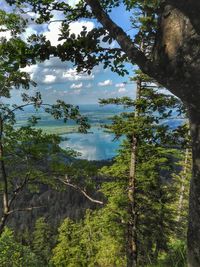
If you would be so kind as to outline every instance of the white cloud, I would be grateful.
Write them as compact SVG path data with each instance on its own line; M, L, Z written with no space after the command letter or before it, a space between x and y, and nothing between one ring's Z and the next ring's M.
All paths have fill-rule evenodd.
M54 88L52 86L49 86L45 87L45 90L52 90Z
M92 86L92 84L90 83L85 86L87 88L91 88Z
M84 29L83 28L84 25L87 29L87 31L91 31L95 26L93 22L84 20L80 21L78 21L70 23L70 29L71 33L73 33L77 35L81 33L80 32Z
M114 85L116 86L114 87L120 88L124 88L125 87L125 83L118 83Z
M44 80L43 82L46 83L54 83L56 80L56 76L54 75L45 75Z
M112 81L113 80L106 80L102 82L100 82L99 81L98 86L103 86L101 87L106 86L111 86L113 84Z
M48 27L48 31L47 31L43 34L46 36L47 40L49 40L50 41L52 45L57 46L58 44L62 44L64 42L62 41L58 41L59 36L61 27L61 22L55 22L51 23Z
M76 84L73 83L70 87L72 89L79 89L83 87L83 84L82 83Z
M79 90L75 90L73 93L77 95L79 95L81 92L80 88Z
M124 88L119 88L118 92L121 93L125 93L127 90Z
M25 66L27 67L21 69L21 71L24 71L29 73L32 80L33 80L38 84L42 84L65 83L69 81L71 81L76 82L74 81L93 80L94 78L94 74L89 75L85 72L79 73L78 74L75 68L70 68L68 67L68 63L64 62L62 62L59 58L53 57L49 59L51 60L46 60L45 62L37 64L38 65Z
M9 40L11 37L11 32L9 31L0 31L0 38L6 38L6 40Z
M81 1L79 0L68 0L67 2L70 6L74 7L76 5Z
M108 42L104 42L102 41L103 39L106 35L104 35L100 37L100 43L101 47L106 48L110 47L108 48L112 49L120 46L118 44L115 40L113 41L112 41L110 45Z
M5 0L1 0L0 3L0 9L1 9L9 13L13 11L14 7L15 6L10 6Z
M87 80L92 80L94 79L94 75L93 74L89 75L88 74L84 72L80 73L77 73L76 69L75 68L73 69L71 68L67 70L68 71L63 72L63 78L65 78L69 81Z
M37 68L37 65L32 65L28 66L28 64L25 68L21 68L21 72L22 71L26 72L30 74L34 72Z
M30 66L26 66L25 68L21 68L22 73L23 72L27 72L30 76L31 79L34 80L34 73L36 72L37 74L38 66L39 65L32 65Z
M49 41L50 41L52 45L56 46L59 44L61 44L65 41L63 40L58 41L59 37L60 37L61 23L60 21L55 21L48 25L48 30L45 31L44 34ZM82 21L71 22L69 26L71 34L73 33L76 35L80 34L81 30L82 31L84 25L87 29L87 31L91 31L95 26L93 22L84 20L80 20ZM61 20L63 19L60 15L56 15L54 19Z
M39 32L35 29L34 28L32 25L28 25L30 26L26 28L25 33L24 31L21 35L22 39L26 40L28 37L34 34L37 34Z
M65 69L67 68L67 64L66 62L62 62L58 57L51 57L50 60L47 60L42 63L44 66L44 68L60 69L63 68L61 69Z

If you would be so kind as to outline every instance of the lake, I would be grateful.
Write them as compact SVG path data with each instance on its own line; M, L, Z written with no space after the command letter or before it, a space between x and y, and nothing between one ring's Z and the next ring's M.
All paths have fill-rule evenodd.
M111 117L125 110L121 107L112 105L101 107L98 105L81 105L80 108L81 114L88 117L91 127L88 134L77 133L76 129L74 133L74 124L71 120L66 124L63 123L62 120L57 120L53 119L50 115L45 113L40 109L37 113L32 109L27 109L26 112L19 112L17 115L17 127L19 127L26 124L27 117L29 117L33 115L41 117L41 120L38 122L37 127L43 129L45 132L59 134L63 139L60 145L63 149L69 147L74 150L81 153L81 155L79 158L91 160L101 160L110 159L115 156L120 144L120 140L113 141L114 135L105 132L99 125L111 122L110 117Z
M111 123L110 117L118 114L124 111L123 107L111 105L101 107L98 105L81 105L80 108L81 114L87 116L91 125L91 129L90 129L88 134L77 133L77 128L72 120L65 125L62 120L57 120L53 119L50 115L40 110L37 112L33 111L33 109L26 110L26 112L19 112L17 115L17 126L19 127L26 124L27 118L33 115L41 116L41 119L36 127L43 129L45 132L50 133L59 134L63 139L60 145L63 149L69 147L74 150L81 153L80 158L84 159L93 160L101 160L110 159L115 156L120 145L120 140L113 141L114 135L106 132L99 126L106 123L107 124ZM183 121L178 119L173 120L164 120L162 124L168 124L172 129L183 123Z
M106 133L101 128L95 127L90 128L90 133L86 134L75 133L71 133L62 135L62 137L69 139L61 142L61 148L65 148L69 147L81 153L81 154L80 158L84 159L93 160L100 160L109 159L115 156L120 144L120 141L118 140L113 141L114 137L112 134Z

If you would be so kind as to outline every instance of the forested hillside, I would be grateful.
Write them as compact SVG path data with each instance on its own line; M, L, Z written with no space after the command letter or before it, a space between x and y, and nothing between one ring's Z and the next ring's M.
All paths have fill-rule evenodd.
M199 140L199 32L198 13L200 6L194 1L118 1L94 1L90 0L72 1L63 1L46 0L38 1L4 0L0 7L0 266L5 267L43 267L47 266L64 267L134 267L138 266L165 267L199 267L200 263L199 176L200 171L199 157L200 153ZM80 159L80 145L71 143L73 147L61 145L64 139L68 140L67 133L82 133L87 143L93 128L88 111L88 117L81 113L78 103L97 101L100 106L121 107L113 115L98 117L97 131L107 134L107 140L117 140L120 145L114 156L100 161ZM66 127L60 130L60 134L40 127L41 114L45 114ZM110 78L103 81L99 79L104 75L111 75L108 69L115 73L116 83ZM53 23L59 23L59 27L51 33ZM22 124L18 119L19 112L24 114ZM94 143L91 148L98 153L97 147ZM29 108L36 112L25 114ZM132 93L127 89L131 83ZM124 76L127 80L120 80ZM69 123L72 127L67 129Z

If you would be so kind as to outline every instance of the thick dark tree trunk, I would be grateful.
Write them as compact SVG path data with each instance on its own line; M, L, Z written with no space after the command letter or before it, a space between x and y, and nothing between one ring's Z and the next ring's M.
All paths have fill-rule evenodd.
M160 67L166 71L166 77L168 77L168 85L165 86L178 96L185 103L188 110L190 122L190 128L192 140L193 168L193 172L190 189L189 210L188 239L187 238L188 250L188 267L200 267L200 107L200 92L199 88L200 80L200 45L199 47L200 37L199 35L193 26L190 19L179 9L174 8L174 6L166 5L164 7L160 21L160 28L157 46L156 48L157 54L157 58L155 58L160 65Z
M190 121L190 125L192 140L193 162L193 173L191 182L190 193L189 217L188 238L188 267L200 267L200 113L196 112L196 110L190 109L189 112Z
M188 239L187 238L188 250L188 267L200 267L200 111L199 113L200 90L196 89L199 88L200 52L199 45L199 37L192 27L188 18L187 18L178 10L171 9L171 7L167 7L168 13L164 13L165 17L162 21L163 48L166 50L163 53L163 62L167 65L166 70L166 74L169 78L169 84L168 88L185 102L189 112L190 122L190 126L192 141L193 165L193 172L190 189L189 210ZM158 51L160 56L162 53ZM160 65L164 68L162 64Z

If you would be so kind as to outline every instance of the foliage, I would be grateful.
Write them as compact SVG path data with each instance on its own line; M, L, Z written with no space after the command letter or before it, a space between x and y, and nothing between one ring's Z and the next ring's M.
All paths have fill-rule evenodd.
M186 245L184 241L180 240L171 240L170 244L169 245L169 251L166 253L161 253L157 264L156 265L151 267L163 267L168 266L181 267L185 267L187 266L186 253Z
M50 114L56 119L63 119L64 124L69 120L75 121L80 132L86 133L88 128L90 127L86 118L80 114L79 107L68 104L61 100L58 100L53 104L44 103L39 91L34 95L29 96L26 92L21 94L22 99L22 104L14 104L10 105L0 102L0 155L1 175L0 190L3 195L2 203L3 207L1 214L2 218L0 225L1 232L9 216L14 212L20 210L31 210L38 207L19 207L17 204L17 197L23 192L37 192L39 189L38 184L47 184L56 187L56 183L53 179L54 171L51 164L62 161L66 164L67 159L78 154L71 151L64 151L59 146L60 138L55 135L43 134L41 130L37 130L30 127L36 125L39 118L34 116L28 119L28 125L18 129L16 127L16 111L23 111L27 106L31 106L37 110L41 109ZM36 85L30 78L28 72L23 72L23 68L36 63L37 54L32 44L28 43L22 38L21 33L26 30L27 21L20 16L13 12L10 13L0 10L0 31L10 34L10 36L1 38L0 47L0 70L0 97L4 97L5 103L11 96L11 91L13 88L18 89L27 89ZM33 57L33 49L35 55ZM42 55L40 49L40 57Z
M25 41L20 38L20 34L25 30L27 25L25 20L20 16L14 13L7 13L0 9L0 32L2 33L4 32L11 36L7 38L5 33L5 37L1 37L0 44L0 83L1 87L0 91L0 95L4 97L10 97L10 92L13 88L17 89L18 88L29 89L29 86L35 86L36 84L30 79L30 75L26 72L22 71L20 68L24 67L34 62L33 56L30 48Z
M182 114L182 105L178 99L171 95L164 94L157 90L150 80L143 76L138 98L134 100L127 98L104 99L99 102L102 104L113 104L122 105L129 110L121 114L113 117L113 121L111 125L105 125L106 130L115 134L116 138L126 136L118 155L115 159L113 166L102 168L102 173L116 180L115 187L120 179L127 189L130 169L132 142L132 135L137 141L136 164L136 175L134 199L135 205L135 211L137 215L137 225L135 230L137 234L138 265L142 265L157 261L159 254L168 250L170 242L170 236L176 236L176 208L174 204L179 196L174 193L182 186L172 179L178 176L179 171L175 163L180 161L181 151L185 145L189 144L186 142L187 130L183 124L177 128L170 127L171 120L178 119ZM127 196L123 195L125 202L123 207L126 211L123 221L128 224L129 219L128 204ZM185 227L186 218L184 218L181 223L184 234L186 230ZM136 79L141 79L141 74L139 73ZM118 205L117 211L120 215L120 208ZM181 210L181 217L183 215Z
M79 236L77 230L76 232L76 228L77 226L69 219L65 219L63 223L61 225L58 230L59 233L58 238L58 242L57 246L53 249L53 256L51 260L52 263L56 266L67 266L71 267L80 266L85 266L81 261L81 250L79 246Z
M33 242L32 240L33 251L37 257L40 261L40 265L43 266L47 266L51 256L51 249L53 248L54 242L53 243L54 240L51 227L45 222L45 218L43 217L39 218L38 218L35 224L35 229L33 233Z
M182 105L176 98L170 95L166 95L152 89L148 90L143 85L140 99L134 101L128 98L101 100L102 104L113 103L129 107L128 112L123 112L120 116L115 116L111 125L106 125L106 130L113 132L118 137L126 135L118 154L111 166L103 167L100 172L102 179L101 191L107 199L106 204L103 208L92 212L87 212L83 222L79 222L74 228L74 244L67 238L66 250L68 254L73 255L72 258L76 258L76 251L82 250L81 256L82 260L79 266L122 266L126 265L127 225L130 215L127 208L128 204L127 187L130 165L131 143L131 135L134 133L137 137L138 143L136 173L137 177L136 184L136 196L137 228L138 264L142 266L154 263L163 266L177 263L183 264L185 258L182 244L185 242L185 235L179 236L181 239L174 241L177 236L177 228L181 227L182 234L186 232L186 227L185 222L187 221L183 208L180 213L181 219L177 226L177 214L179 194L177 194L181 187L180 181L177 177L182 175L181 170L177 165L183 165L181 156L182 150L188 143L185 138L188 131L184 125L177 128L170 128L170 120L176 119L182 115ZM59 241L54 251L57 251L57 260L62 258L64 253L58 253L65 244ZM140 120L134 116L136 109L140 111L139 116ZM163 125L163 120L168 120L168 124ZM187 176L189 172L189 161L188 165ZM132 106L133 112L129 111ZM77 239L76 233L78 233L79 238ZM183 199L186 201L186 194ZM175 108L177 112L172 112Z
M68 156L67 151L63 151L59 146L60 139L58 136L45 134L39 129L34 129L30 127L24 127L17 129L9 125L4 125L4 138L3 140L5 153L4 158L6 168L8 172L9 191L15 191L17 187L25 183L24 186L28 186L29 189L31 189L31 184L36 189L38 184L42 183L46 184L53 185L53 181L50 177L51 166L53 162L61 160ZM69 150L69 157L71 153Z
M36 23L44 24L54 20L53 12L57 11L62 13L64 16L62 23L61 32L59 39L63 41L63 44L59 44L56 48L52 46L48 40L43 36L39 35L32 35L29 39L32 49L33 54L41 60L49 59L50 55L58 56L64 61L72 61L79 71L86 71L90 74L93 67L103 62L104 68L110 67L112 71L116 72L123 76L128 73L125 67L125 62L129 61L127 56L122 51L122 49L116 46L112 46L115 37L99 24L96 24L94 29L89 31L84 25L80 34L74 35L76 34L70 32L70 23L81 19L95 19L94 15L88 7L87 1L78 1L75 7L64 1L58 2L53 0L47 1L44 0L39 2L27 0L25 1L14 1L7 0L7 2L11 4L16 3L21 6L20 12L30 9L37 14ZM133 35L132 32L129 32L136 46L140 44L142 38L144 41L144 48L148 48L148 55L152 49L155 43L155 39L158 15L160 4L160 0L142 1L129 1L125 0L121 1L105 0L100 2L101 6L108 15L114 8L119 6L129 12L131 22L132 26L135 30Z
M173 203L176 199L175 192L177 188L172 177L176 177L173 172L174 162L178 160L182 146L186 146L184 126L176 130L172 129L162 121L172 117L172 109L181 110L180 105L175 97L157 94L152 90L144 86L142 98L133 101L127 98L103 100L102 104L113 103L133 107L133 112L125 112L119 116L114 116L112 125L106 126L107 130L113 132L117 138L125 135L126 139L121 150L112 167L103 169L102 173L121 180L103 186L102 190L108 198L108 205L94 214L92 226L88 220L88 213L82 225L84 229L89 228L89 234L85 236L79 235L80 224L75 224L68 219L64 221L59 230L58 244L53 251L54 255L51 262L58 266L86 266L97 264L104 266L123 266L125 259L124 248L126 243L125 228L129 215L126 211L126 201L127 178L130 167L130 149L131 139L133 135L137 138L139 149L137 155L137 181L136 186L137 198L139 263L143 265L157 260L160 254L170 252L170 259L165 257L166 264L173 264L180 259L175 257L182 254L182 243L175 242L170 249L170 236L174 235L175 216ZM3 23L9 30L15 20L17 27L17 33L13 31L13 37L9 40L2 39L0 50L3 64L0 78L2 91L1 95L9 98L11 86L28 88L31 81L29 76L18 69L29 64L33 64L38 60L49 59L51 55L58 56L63 60L70 60L76 65L78 71L86 71L90 74L93 67L101 63L122 75L127 73L123 63L128 61L128 55L121 52L124 47L111 47L113 40L119 37L122 32L120 28L109 33L106 28L98 25L89 32L84 26L81 33L77 35L70 33L69 22L84 18L94 19L94 16L85 1L80 1L75 8L64 2L57 2L53 0L35 1L17 1L18 2L32 4L32 11L38 12L37 23L49 22L53 18L52 11L56 10L63 11L65 16L62 26L60 40L64 41L56 49L42 36L34 35L28 39L29 43L25 44L16 34L21 32L21 26L24 22L14 15L6 16L2 11ZM40 176L40 182L49 183L49 171L59 174L67 171L64 163L60 162L58 140L52 135L48 137L27 127L17 131L8 125L4 125L9 134L2 138L6 140L7 150L1 161L9 158L12 162L8 163L9 177L9 189L16 191L19 180L26 182L26 173L33 184L38 183L35 178ZM137 32L130 38L126 36L130 42L134 38L134 46L146 51L142 61L151 58L151 53L156 44L156 28L160 7L160 1L129 1L123 0L123 4L128 11L133 10L132 26L137 28ZM52 108L47 107L46 111L58 118L64 117L64 121L72 117L79 123L85 125L85 120L80 117L77 110L59 100ZM112 8L121 5L120 1L106 0L101 2L101 6L108 14ZM24 101L33 101L36 108L41 107L41 100L39 92L34 99L23 94ZM69 173L73 180L79 180L80 174L80 169L73 168ZM1 113L9 113L8 122L14 120L14 114L3 105ZM85 240L91 240L91 228L94 241L90 243L91 247L87 248ZM46 156L48 158L47 169L43 170L43 160ZM93 183L85 170L84 175L88 177L88 188ZM85 252L82 260L78 256L82 248ZM19 166L17 171L12 169L12 164ZM35 123L37 119L32 117L31 124ZM102 225L98 223L99 218L103 219ZM36 136L41 142L38 147ZM47 248L45 255L49 254L49 248ZM136 112L140 112L140 116L135 116ZM48 141L44 147L42 141ZM109 252L105 245L109 243ZM7 0L11 4L16 1ZM88 262L88 254L92 262ZM175 147L175 140L179 150ZM16 155L13 155L12 151L16 151ZM143 47L140 46L143 39ZM38 234L41 238L43 233ZM18 139L15 139L15 132ZM128 50L133 50L131 46Z
M21 244L16 242L14 238L13 231L8 228L5 228L0 238L0 265L3 267L19 267L24 266L37 267L39 263L35 254L31 251L29 247L21 245Z
M172 206L172 208L176 214L177 225L176 226L176 236L177 240L182 240L180 241L186 240L187 233L186 232L188 220L189 202L188 204L189 192L189 187L192 174L192 155L190 149L187 149L181 154L180 159L177 163L177 168L181 169L180 170L179 173L173 175L173 183L175 183L178 191L176 193L177 195L176 200Z
M59 229L58 241L57 244L53 250L53 256L51 262L56 266L99 266L124 266L125 262L125 258L123 252L123 243L120 243L122 240L121 230L116 228L114 224L109 219L107 215L107 211L103 209L101 210L92 212L88 210L84 219L85 220L78 223L73 222L69 219L65 219Z

